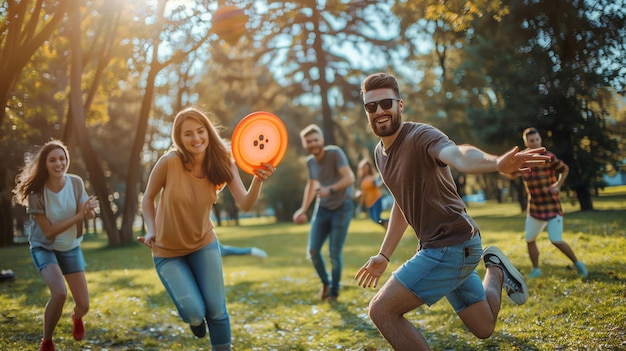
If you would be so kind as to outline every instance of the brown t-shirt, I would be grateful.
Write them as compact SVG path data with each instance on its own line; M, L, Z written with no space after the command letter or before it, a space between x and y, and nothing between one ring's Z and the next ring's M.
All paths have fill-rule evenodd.
M420 243L420 248L432 248L449 246L465 242L478 233L478 227L473 219L467 214L464 202L459 196L449 167L437 158L442 149L455 144L447 136L434 127L424 124L412 122L404 122L396 139L388 150L384 150L382 143L378 144L375 151L375 160L385 184L393 196L408 223L415 231Z
M158 204L155 221L156 231L156 239L153 251L153 257L174 257L187 255L211 243L215 238L214 227L210 217L211 209L217 198L216 186L204 178L200 179L195 177L185 169L180 158L173 151L163 156L167 162L167 168L166 183L161 194Z

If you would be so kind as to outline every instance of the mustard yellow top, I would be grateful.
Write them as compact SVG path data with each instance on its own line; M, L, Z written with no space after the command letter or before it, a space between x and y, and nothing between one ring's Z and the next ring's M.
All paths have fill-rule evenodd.
M368 176L363 179L361 183L361 188L362 192L363 200L362 200L366 207L368 208L372 207L377 200L382 196L382 192L379 187L376 183L375 178L371 176Z
M153 248L153 256L164 258L182 256L189 254L211 243L216 237L213 224L210 218L210 213L213 205L217 199L217 187L205 178L197 178L185 169L181 159L172 151L163 156L167 162L167 168L166 183L161 193L155 218L156 234L155 244Z

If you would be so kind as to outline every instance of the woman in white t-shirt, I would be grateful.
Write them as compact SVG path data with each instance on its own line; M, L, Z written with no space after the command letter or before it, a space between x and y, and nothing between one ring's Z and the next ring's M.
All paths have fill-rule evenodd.
M62 313L67 294L64 278L71 291L75 305L72 316L73 327L72 333L75 340L82 340L84 333L84 325L82 319L89 309L89 296L84 269L85 264L80 245L82 238L83 222L85 218L91 219L95 217L94 209L99 205L95 196L87 196L82 178L67 173L70 161L68 150L61 141L51 140L29 157L17 178L17 185L14 191L18 201L28 207L27 213L35 220L29 236L31 256L36 267L49 288L51 296L45 308L44 317L44 330L40 351L54 351L52 336Z

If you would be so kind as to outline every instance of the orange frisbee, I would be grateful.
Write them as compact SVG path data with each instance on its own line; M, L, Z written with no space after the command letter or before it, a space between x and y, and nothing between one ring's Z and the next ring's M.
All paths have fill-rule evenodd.
M233 131L231 144L233 156L238 166L245 172L250 174L254 174L254 169L261 167L261 163L270 163L273 167L277 166L285 155L288 144L288 136L286 128L282 121L275 115L269 112L261 111L257 111L245 116L238 124Z

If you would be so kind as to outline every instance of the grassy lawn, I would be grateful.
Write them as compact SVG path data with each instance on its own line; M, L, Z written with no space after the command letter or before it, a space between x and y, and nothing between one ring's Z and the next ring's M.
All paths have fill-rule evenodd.
M586 280L578 279L571 263L549 243L546 233L540 236L538 242L543 277L529 281L530 299L525 305L515 306L504 297L496 331L490 339L480 340L468 332L444 299L430 308L422 307L406 316L421 330L435 350L626 350L626 194L606 192L594 199L595 212L578 212L576 205L566 201L565 238L588 267L590 274ZM376 254L384 233L382 228L366 219L357 219L352 222L344 253L343 287L338 303L332 305L315 298L321 284L305 254L308 227L289 224L271 224L250 219L242 221L241 227L220 227L217 232L224 244L261 247L269 253L267 260L251 257L225 257L224 264L228 306L231 316L234 350L387 350L389 346L380 336L367 316L367 307L376 290L359 288L352 277L370 255ZM90 235L83 244L87 264L87 276L91 297L91 310L85 318L87 334L82 342L72 340L70 316L73 304L70 296L55 334L56 350L210 350L208 339L196 339L178 317L173 304L156 276L148 249L139 245L114 249L107 248L105 235ZM37 350L41 336L43 307L48 299L48 291L32 264L26 245L0 249L0 268L14 270L16 282L0 284L0 350ZM488 204L471 204L469 210L482 228L484 245L498 245L526 275L531 269L523 236L524 217L517 204ZM393 256L385 278L415 251L417 242L412 232L407 232ZM478 273L483 276L485 267L481 264Z

